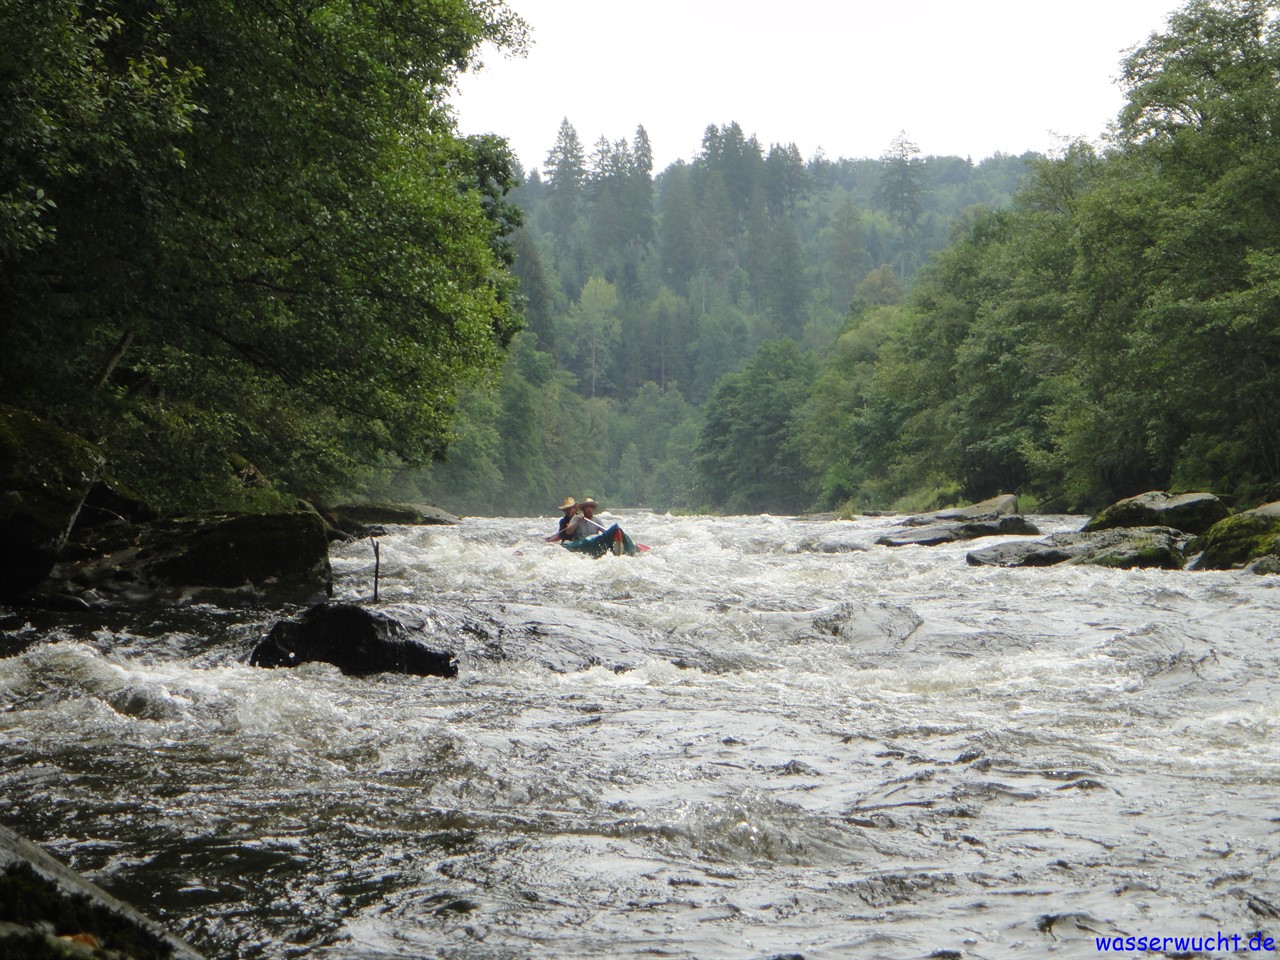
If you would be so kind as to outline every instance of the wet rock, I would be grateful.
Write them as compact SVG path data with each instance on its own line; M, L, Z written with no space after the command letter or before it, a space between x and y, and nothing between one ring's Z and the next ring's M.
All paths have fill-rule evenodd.
M60 863L43 849L7 829L0 826L0 919L0 957L51 957L118 958L122 960L201 960L199 954L135 910Z
M51 571L85 500L106 459L99 450L88 442L34 416L11 407L0 407L0 544L0 595L12 597L24 596L37 588Z
M620 672L632 669L656 653L650 641L613 620L583 612L526 604L473 602L464 605L396 603L373 606L329 602L312 607L295 620L279 621L253 651L249 663L263 667L291 666L310 661L331 662L347 673L401 672L443 676L456 676L460 664L483 662L528 662L562 674L598 667ZM665 646L658 654L680 665L685 658L696 656L687 650Z
M990 520L1003 516L1019 514L1019 504L1016 496L1011 494L1002 494L984 501L966 506L949 508L930 513L907 518L903 524L913 526L924 526L944 522L984 520Z
M382 535L386 525L456 525L461 523L460 518L432 505L384 503L343 504L329 510L330 521L335 528L357 537Z
M868 545L864 535L855 530L846 532L840 531L804 538L795 547L796 552L835 554L867 551Z
M1272 554L1260 558L1250 563L1245 569L1252 573L1260 575L1275 574L1280 574L1280 555Z
M388 609L344 603L326 603L311 608L296 619L277 622L250 655L250 665L264 667L290 667L317 661L331 663L347 674L362 675L386 672L452 678L458 673L456 649L448 649L440 640L458 641L454 636L440 637L441 633L451 633L451 627L421 608L404 605Z
M1251 564L1262 573L1280 567L1280 502L1274 502L1226 518L1213 525L1203 536L1197 538L1190 545L1191 552L1200 555L1192 562L1192 570L1218 570L1239 568Z
M1040 529L1020 515L1007 514L984 519L933 523L923 526L905 526L901 533L890 533L877 538L876 543L887 546L934 545L993 536L1020 535L1039 535Z
M293 603L312 602L326 594L331 576L324 522L315 513L299 512L278 514L220 516L166 520L142 525L111 525L86 532L66 564L60 564L53 578L69 592L91 593L115 603L214 601L229 604L240 602Z
M969 564L1009 567L1038 567L1067 563L1122 568L1183 569L1189 537L1181 531L1166 527L1144 527L1140 528L1115 528L1092 532L1064 533L1054 534L1042 540L1001 544L968 552L966 559Z
M1123 527L1168 527L1194 534L1204 533L1216 523L1230 515L1230 509L1215 495L1203 492L1175 495L1160 491L1150 491L1120 501L1106 508L1086 523L1082 530L1086 532Z
M500 604L491 613L502 625L500 635L489 644L488 656L506 660L526 660L536 662L556 672L567 673L599 666L617 672L633 669L644 659L646 645L643 638L621 624L585 613L522 604ZM675 660L682 652L669 651Z

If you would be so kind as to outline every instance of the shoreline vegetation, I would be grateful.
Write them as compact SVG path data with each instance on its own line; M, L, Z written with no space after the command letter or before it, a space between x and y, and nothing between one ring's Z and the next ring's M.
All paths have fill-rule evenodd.
M646 131L585 146L566 117L540 170L519 170L500 136L456 137L444 96L484 42L519 52L528 28L500 4L321 5L275 29L285 11L169 4L146 18L130 5L40 0L38 17L7 8L3 25L18 52L6 82L0 215L0 400L93 441L119 488L167 513L292 511L298 504L368 499L436 503L455 513L539 513L569 488L682 513L920 512L1012 491L1039 511L1084 513L1146 490L1214 491L1238 510L1280 498L1280 375L1274 368L1280 227L1273 216L1280 61L1276 2L1191 0L1120 61L1126 104L1104 140L1065 144L1056 156L923 157L904 131L878 159L801 158L792 144L764 145L734 122L708 125L700 155L655 172Z
M86 441L17 409L0 406L0 493L4 500L0 530L7 547L0 575L0 601L72 612L213 603L223 606L256 605L276 608L323 603L334 595L329 556L330 541L382 536L387 526L457 524L461 519L435 507L370 502L329 508L299 501L292 510L166 515L116 488L102 473L105 457ZM1021 540L969 553L968 563L1007 566L1044 566L1063 562L1174 569L1228 569L1248 566L1257 573L1280 572L1280 505L1273 503L1234 513L1222 499L1207 492L1180 494L1150 491L1118 502L1092 517L1079 531L1039 541ZM1035 537L1041 531L1022 515L1017 495L1003 494L981 502L907 517L876 542L887 547L920 546L993 537Z

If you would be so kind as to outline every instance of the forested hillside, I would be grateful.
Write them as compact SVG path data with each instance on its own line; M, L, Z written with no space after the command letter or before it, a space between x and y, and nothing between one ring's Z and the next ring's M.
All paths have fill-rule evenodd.
M923 263L949 241L954 223L968 211L1006 206L1032 157L993 156L976 163L962 157L923 157L903 133L876 159L802 158L794 145L763 145L735 123L708 126L699 155L653 175L651 145L642 124L626 139L599 138L588 148L568 118L551 135L545 166L528 172L510 198L524 211L524 227L513 236L514 269L526 300L526 326L497 385L468 396L448 460L430 470L401 473L391 481L393 494L427 497L463 511L542 512L569 492L663 509L797 510L813 501L812 484L764 484L741 490L714 471L700 451L705 408L753 365L763 344L793 343L804 367L830 348L855 312L898 302ZM755 397L749 405L781 418L767 438L791 449L789 411ZM797 476L806 470L796 450L791 453ZM736 469L753 473L758 465L741 461Z
M261 8L227 1L37 0L0 4L0 91L0 399L92 439L107 455L114 477L164 509L292 507L298 499L371 495L426 499L463 513L547 513L567 494L659 509L773 512L922 508L1011 490L1044 507L1084 509L1149 488L1208 488L1242 505L1280 495L1280 32L1280 0L1192 0L1119 65L1126 104L1103 142L1065 144L1056 156L924 157L904 131L875 158L802 157L793 144L761 142L737 123L711 117L698 154L657 172L644 123L582 135L566 117L536 168L520 171L501 136L458 137L447 94L483 44L520 49L526 26L498 2L284 2Z
M904 133L876 160L801 159L789 145L761 145L734 124L708 127L700 155L650 178L650 151L643 127L629 140L600 139L587 151L566 119L541 171L530 171L516 196L527 215L515 265L528 301L528 322L496 394L472 396L455 459L426 484L434 493L485 509L542 510L568 492L668 508L787 512L832 507L917 509L1010 491L1043 508L1084 510L1147 489L1211 489L1241 505L1280 497L1280 139L1280 4L1250 0L1193 0L1119 65L1127 103L1102 146L1074 142L1053 157L921 158Z

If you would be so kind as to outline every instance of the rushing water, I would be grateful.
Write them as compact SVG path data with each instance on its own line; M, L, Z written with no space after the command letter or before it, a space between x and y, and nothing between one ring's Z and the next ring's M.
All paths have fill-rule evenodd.
M458 680L344 676L327 664L263 671L244 662L274 613L203 608L145 616L42 619L13 610L0 617L0 818L171 927L213 958L765 958L1099 956L1095 936L1242 936L1280 936L1280 767L1277 635L1280 579L1247 573L969 568L963 546L883 548L872 541L892 519L813 523L779 518L683 518L638 514L623 521L649 554L594 561L542 543L551 521L470 519L457 528L402 529L382 540L382 596L510 620L561 623L537 637L550 657L495 661L464 656ZM597 633L631 669L551 670L557 643L588 645ZM366 541L334 552L340 595L369 594L374 556ZM1079 518L1038 518L1046 531L1078 526Z

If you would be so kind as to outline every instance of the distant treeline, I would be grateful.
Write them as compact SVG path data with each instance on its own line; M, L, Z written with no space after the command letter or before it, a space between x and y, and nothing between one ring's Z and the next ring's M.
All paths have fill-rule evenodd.
M1280 51L1275 2L1193 0L1120 63L1126 104L1104 144L1069 143L1054 157L921 158L904 133L876 160L801 159L793 146L762 145L734 124L708 127L699 156L650 178L651 152L642 127L630 141L600 139L588 153L566 119L541 172L530 172L515 196L526 217L513 242L528 321L496 391L471 396L453 458L425 482L426 489L469 509L544 510L568 492L663 508L790 512L816 508L921 508L1008 491L1046 508L1084 509L1149 488L1208 488L1244 503L1280 497L1280 103Z
M969 211L1006 206L1034 156L984 158L922 157L903 134L877 159L803 159L794 145L765 147L735 123L708 126L699 156L653 175L650 143L642 125L630 140L600 138L588 152L568 118L561 124L543 169L530 171L510 198L524 211L524 226L511 238L527 319L497 389L476 391L468 398L446 463L397 477L391 493L427 497L463 511L541 512L569 492L665 509L730 509L742 500L701 466L706 404L728 376L744 370L763 345L786 339L808 356L828 352L854 313L899 302L919 267L949 242L953 225ZM808 480L781 498L774 489L758 509L790 510L813 501L814 487Z

